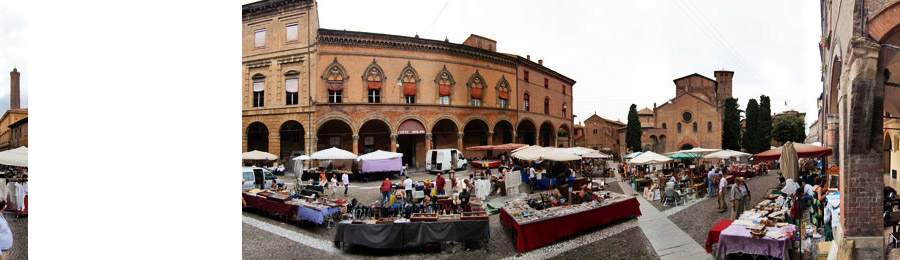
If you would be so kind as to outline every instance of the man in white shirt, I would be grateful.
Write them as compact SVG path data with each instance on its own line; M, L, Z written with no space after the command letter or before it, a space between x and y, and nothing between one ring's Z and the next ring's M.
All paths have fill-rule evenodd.
M407 176L403 184L404 184L404 188L406 193L406 197L408 202L411 203L413 202L412 197L413 185L413 181L409 178L411 177Z
M344 196L348 196L347 195L348 188L350 184L349 178L349 175L347 171L344 171L342 177L342 181L345 188L344 192Z
M533 192L536 188L536 174L533 166L532 166L528 168L529 173L529 177L531 184L531 191L533 194Z
M7 205L7 201L0 197L0 258L4 260L11 259L10 255L10 251L13 246L13 235L10 228L8 223L2 215L5 210Z
M719 196L718 197L718 205L719 213L725 212L727 209L727 205L725 201L725 194L728 184L727 177L726 179L724 175L718 175L717 178L719 179L718 192Z
M715 190L716 184L716 176L717 176L715 167L712 167L708 173L708 192L707 197L712 197L715 195L716 189Z

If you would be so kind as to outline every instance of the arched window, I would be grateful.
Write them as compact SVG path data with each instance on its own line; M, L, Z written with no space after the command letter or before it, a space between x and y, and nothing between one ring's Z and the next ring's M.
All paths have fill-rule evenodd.
M667 129L667 127L666 123L662 123L662 129Z
M253 94L252 107L264 107L264 100L265 80L265 76L261 74L255 74L252 78Z
M343 82L347 79L345 70L338 62L336 57L330 66L325 70L325 75L322 75L326 82L328 94L328 103L342 103L342 98Z
M401 74L399 80L402 86L403 90L403 95L404 99L407 104L415 104L416 100L417 88L417 83L419 82L419 78L416 71L410 65L409 61L406 67Z
M451 87L456 83L453 79L452 75L447 69L445 64L443 69L439 72L434 82L438 85L439 102L437 103L444 105L449 105L450 101Z
M680 133L682 132L682 125L679 121L679 123L677 123L677 132Z
M508 107L509 87L509 83L506 81L505 76L502 76L500 80L497 84L496 88L498 95L498 107L502 109L506 109Z
M471 95L470 104L472 106L482 106L483 93L485 88L485 84L484 79L480 76L478 71L476 70L475 74L472 75L467 84L470 90Z
M368 99L368 103L381 103L380 97L381 97L380 93L384 80L383 72L381 68L376 64L374 58L372 63L366 70L363 76L363 80L366 86Z
M292 70L285 73L285 81L286 105L297 105L298 102L299 77L300 73Z
M567 105L568 104L564 103L562 105L562 115L565 119L567 116Z
M549 97L545 97L544 102L544 112L545 114L549 114L550 108L549 110L550 105L550 101Z
M523 98L523 103L524 111L530 111L530 97L528 93L524 93Z
M696 122L693 122L692 126L693 132L697 132L698 130L698 126Z
M707 123L707 128L708 132L710 132L711 134L712 130L712 123L710 122Z

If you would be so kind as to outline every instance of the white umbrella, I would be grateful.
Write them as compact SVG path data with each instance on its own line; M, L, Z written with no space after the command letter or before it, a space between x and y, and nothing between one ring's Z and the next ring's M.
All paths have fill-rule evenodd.
M630 163L635 164L661 163L672 161L672 159L662 155L652 152L647 151L643 153L636 157L631 160Z
M403 154L402 153L398 153L379 150L376 151L362 155L357 158L359 160L375 160L388 159L399 158L403 156Z
M0 152L0 164L24 167L28 167L28 150L26 146L22 146L17 148Z
M242 154L242 159L245 160L275 160L279 157L273 154L261 151L255 150L252 151L243 153Z
M574 155L563 150L556 148L534 146L530 146L525 148L520 149L510 154L513 157L524 160L540 160L563 161L568 161L579 160L582 158L580 156Z
M695 148L673 152L666 153L666 155L669 155L677 153L696 153L701 154L710 153L714 152L721 151L721 149L715 149L707 148L695 147Z
M299 160L303 161L306 160L310 160L311 158L309 156L305 155L302 155L295 157L291 160Z
M582 154L582 158L594 158L605 159L613 157L610 155L597 152L594 152L583 155Z
M740 152L739 151L727 150L724 150L712 153L711 153L702 157L705 159L731 159L729 158L737 157L752 156L752 154Z
M355 159L359 157L351 152L334 147L327 149L316 152L309 156L311 159L322 160L350 160Z

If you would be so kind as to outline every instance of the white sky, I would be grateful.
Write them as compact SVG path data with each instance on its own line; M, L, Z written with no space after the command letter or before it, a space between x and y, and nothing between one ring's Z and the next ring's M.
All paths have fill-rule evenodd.
M25 35L27 26L22 4L17 3L14 1L0 1L0 114L9 108L10 84L10 77L9 72L15 67L20 73L20 106L24 108L28 107L28 77L29 71L25 39Z
M789 109L808 113L806 120L808 125L815 120L816 100L822 89L818 44L821 35L818 1L720 1L698 0L649 1L479 1L475 0L423 1L365 1L319 0L320 27L411 36L417 33L423 38L442 40L446 37L452 42L460 43L473 33L497 40L498 52L532 56L532 60L543 59L546 66L575 80L573 108L578 123L595 112L603 117L625 121L630 104L637 104L638 108L652 107L654 102L661 104L674 97L673 79L694 73L713 78L713 70L734 70L733 93L743 109L749 99L766 93L772 100L772 111L777 113Z

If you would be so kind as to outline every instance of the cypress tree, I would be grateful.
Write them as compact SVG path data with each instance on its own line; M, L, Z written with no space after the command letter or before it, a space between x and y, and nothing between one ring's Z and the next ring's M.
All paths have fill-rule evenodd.
M740 112L738 101L736 98L729 98L724 101L723 107L722 146L723 149L728 149L737 151L741 151L740 141L741 135Z
M641 126L637 112L635 104L632 104L629 111L627 120L626 141L626 145L632 152L636 152L641 151L641 138L642 132Z
M768 150L771 143L772 137L773 122L771 110L770 105L770 98L765 95L760 95L759 120L759 143L761 151L760 152Z
M742 145L746 151L746 152L754 154L760 152L759 149L759 139L760 132L759 125L759 105L755 99L749 99L745 112L745 125Z

